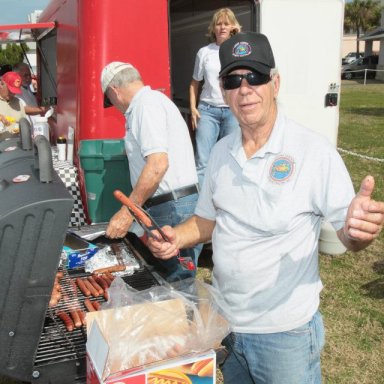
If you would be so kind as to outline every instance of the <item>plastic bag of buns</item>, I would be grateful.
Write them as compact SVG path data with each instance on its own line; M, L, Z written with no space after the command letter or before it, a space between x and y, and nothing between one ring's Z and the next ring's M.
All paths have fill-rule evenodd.
M97 321L100 330L108 344L109 350L105 373L107 375L134 367L147 365L157 361L164 360L220 347L222 339L226 337L230 331L229 323L222 315L217 302L217 296L212 287L200 281L193 279L187 279L170 286L158 286L142 291L138 291L131 288L120 278L115 278L109 290L109 300L101 306L102 311L87 313L87 329L89 333L93 321Z

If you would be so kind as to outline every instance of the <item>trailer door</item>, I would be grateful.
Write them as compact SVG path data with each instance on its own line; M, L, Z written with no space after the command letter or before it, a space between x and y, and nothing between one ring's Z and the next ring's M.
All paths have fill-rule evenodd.
M229 7L235 14L244 31L258 31L258 6L256 1L250 0L231 0L230 2L225 0L169 0L170 49L171 63L171 93L173 100L186 115L189 115L189 85L192 79L193 68L196 55L198 50L210 42L207 36L208 27L214 12L221 8Z

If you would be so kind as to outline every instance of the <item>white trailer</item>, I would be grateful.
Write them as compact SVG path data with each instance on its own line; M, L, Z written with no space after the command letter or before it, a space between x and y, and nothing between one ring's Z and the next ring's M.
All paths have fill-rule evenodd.
M275 58L281 77L281 86L279 94L279 104L289 116L306 126L324 135L336 146L338 133L342 46L344 10L344 0L260 0L260 31L268 36L274 51ZM326 253L335 254L343 253L346 249L338 239L333 227L329 223L323 222L319 245L321 251Z
M339 120L339 97L341 65L344 6L344 0L261 0L260 31L268 36L274 51L276 61L281 77L281 87L279 95L280 104L287 114L304 125L324 135L336 146Z

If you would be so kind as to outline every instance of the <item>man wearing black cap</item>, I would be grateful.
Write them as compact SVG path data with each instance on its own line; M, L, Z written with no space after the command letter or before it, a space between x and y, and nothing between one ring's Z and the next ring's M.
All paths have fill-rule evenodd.
M220 46L221 73L220 77L224 98L239 121L241 132L231 134L217 143L212 152L194 217L174 228L164 228L170 242L150 241L150 247L157 256L165 259L172 256L179 248L212 238L213 254L213 284L222 294L224 311L234 330L223 342L230 353L222 367L225 383L259 383L278 384L321 383L320 353L324 342L324 330L321 316L318 310L320 293L322 288L318 267L318 241L323 218L332 224L342 242L349 250L358 251L365 248L380 234L384 221L384 203L371 200L374 184L373 176L367 176L363 181L359 192L355 195L351 181L343 161L334 147L323 136L303 127L286 117L279 109L276 101L281 80L275 68L275 60L267 37L258 33L238 33Z

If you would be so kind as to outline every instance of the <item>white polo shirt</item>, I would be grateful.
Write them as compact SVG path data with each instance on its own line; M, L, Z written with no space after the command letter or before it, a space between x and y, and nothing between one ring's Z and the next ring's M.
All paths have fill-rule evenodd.
M126 129L125 144L129 165L131 183L134 187L145 165L147 156L156 153L168 153L169 167L160 184L154 196L166 193L179 188L197 184L197 177L192 144L187 125L177 107L167 96L160 92L152 90L149 86L144 86L133 98L125 114L126 120Z
M269 140L252 158L247 160L242 144L240 132L233 133L219 141L213 149L195 213L204 218L217 221L212 238L214 267L213 283L223 295L226 313L235 331L247 333L269 333L286 331L302 325L309 321L319 307L319 294L322 288L318 267L318 241L323 217L337 229L342 228L349 203L355 195L350 177L342 160L335 148L322 136L297 124L279 113Z
M219 56L219 47L215 42L201 48L196 55L193 74L193 79L197 81L204 81L201 94L200 95L199 100L207 103L216 107L228 107L223 98L219 83L219 74L221 67Z

